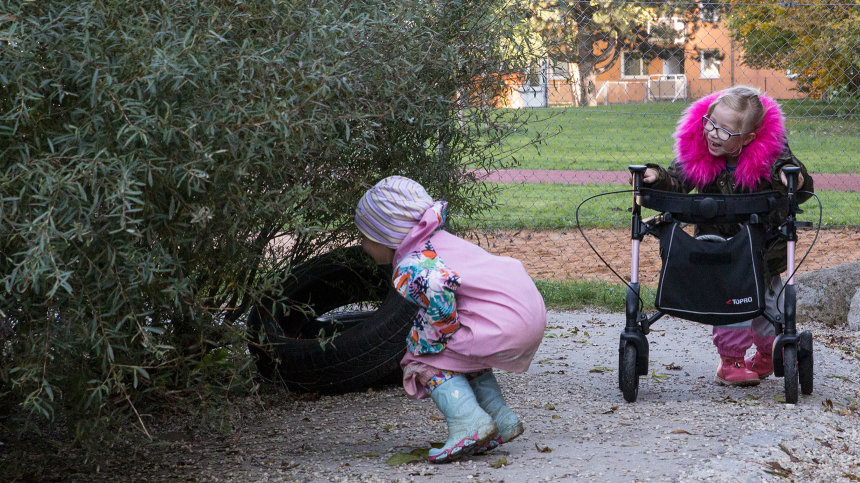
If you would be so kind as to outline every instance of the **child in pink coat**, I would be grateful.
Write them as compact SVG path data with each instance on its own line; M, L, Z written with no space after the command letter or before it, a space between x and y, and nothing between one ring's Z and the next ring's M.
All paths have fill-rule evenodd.
M401 176L392 176L382 180L361 197L356 210L355 221L363 236L362 247L377 263L394 265L392 284L403 296L421 306L406 342L407 350L401 362L404 389L410 398L419 399L430 396L447 419L449 437L442 449L430 449L429 460L435 463L449 462L470 454L491 449L520 435L524 429L521 421L504 402L492 368L513 372L526 372L542 339L545 327L546 312L542 296L520 262L512 258L492 255L476 245L443 230L447 203L433 200L419 183Z
M814 190L813 181L805 167L792 153L788 146L782 112L776 101L747 86L737 86L707 96L693 103L680 120L675 135L676 160L666 169L650 163L643 176L643 182L650 187L668 191L733 194L772 190L786 192L786 179L781 170L785 165L801 167L798 183L798 202L805 202ZM775 333L773 326L763 315L749 321L713 327L713 341L721 358L715 379L718 384L743 386L756 385L773 372L772 349ZM782 287L780 273L791 267L786 267L786 243L782 240L769 247L765 254L768 282L766 297L766 312L776 315L780 302L776 297ZM696 235L711 234L727 239L735 235L739 229L737 225L700 225L696 226ZM745 360L746 351L754 344L757 352ZM773 220L779 220L779 214L772 214Z

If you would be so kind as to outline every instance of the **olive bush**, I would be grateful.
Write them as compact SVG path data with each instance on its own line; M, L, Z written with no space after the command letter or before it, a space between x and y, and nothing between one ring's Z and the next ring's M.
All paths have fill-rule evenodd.
M295 263L356 238L350 215L360 194L384 175L401 174L420 180L435 197L449 199L453 211L468 216L490 205L493 194L474 181L479 172L508 166L511 156L498 148L522 120L518 114L492 108L506 88L504 78L531 63L522 9L500 1L406 0L395 2L312 0L187 2L183 0L40 2L0 1L0 328L1 338L0 413L6 427L64 417L82 433L111 416L136 414L140 405L252 388L250 367L242 337L246 309L279 282Z

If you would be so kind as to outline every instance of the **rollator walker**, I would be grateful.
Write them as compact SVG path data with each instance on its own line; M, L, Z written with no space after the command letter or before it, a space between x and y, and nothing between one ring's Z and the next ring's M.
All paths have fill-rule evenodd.
M787 197L773 191L748 194L685 194L662 191L641 187L645 166L629 166L633 179L632 230L632 268L626 296L626 325L620 336L619 353L619 386L626 401L636 402L640 377L648 374L649 346L647 336L653 324L666 314L710 325L722 325L744 321L762 315L774 325L777 334L773 349L774 376L784 378L785 402L793 404L798 401L798 389L805 395L813 393L813 340L809 330L798 333L796 321L795 250L797 225L812 225L797 221L796 189L800 167L783 167L788 181ZM765 311L764 251L766 246L780 238L786 242L788 279L784 287L782 313L772 314ZM661 270L655 301L656 312L649 316L641 309L639 274L640 243L645 235L654 235L660 240ZM683 231L681 223L698 224L739 223L741 228L738 234L727 240L711 235L694 238ZM775 230L766 231L765 220L775 210L788 213ZM641 212L642 207L658 211L657 215L643 220Z

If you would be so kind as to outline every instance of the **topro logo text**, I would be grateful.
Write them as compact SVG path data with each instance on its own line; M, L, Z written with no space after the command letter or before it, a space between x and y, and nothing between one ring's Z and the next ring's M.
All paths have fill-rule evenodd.
M737 305L749 303L752 303L753 299L753 297L747 297L745 298L735 299L731 299L727 300L726 304L729 305Z

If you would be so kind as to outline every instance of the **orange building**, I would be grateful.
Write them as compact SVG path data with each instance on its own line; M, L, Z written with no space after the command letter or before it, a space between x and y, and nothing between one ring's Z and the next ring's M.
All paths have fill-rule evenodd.
M742 48L731 39L716 12L704 12L702 20L695 30L681 19L661 19L648 25L649 33L675 32L664 39L652 37L652 42L661 45L661 54L652 60L645 58L637 51L621 53L615 63L605 72L597 76L595 83L597 104L635 103L658 101L692 100L734 85L743 84L758 88L774 99L789 99L807 97L797 90L793 76L784 71L768 69L754 69L744 65ZM575 64L547 64L524 75L526 82L512 88L511 97L506 104L510 107L537 107L559 105L578 105L579 82Z

